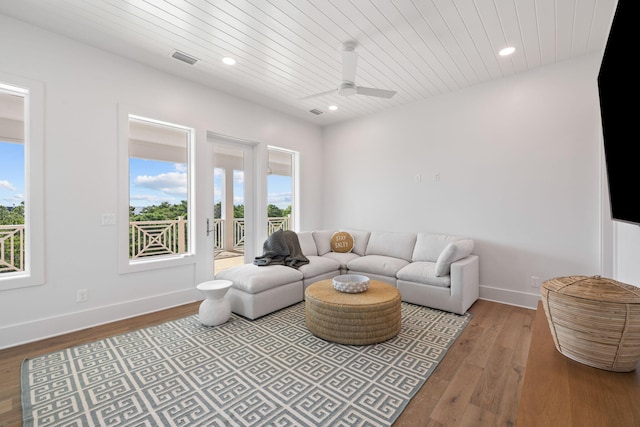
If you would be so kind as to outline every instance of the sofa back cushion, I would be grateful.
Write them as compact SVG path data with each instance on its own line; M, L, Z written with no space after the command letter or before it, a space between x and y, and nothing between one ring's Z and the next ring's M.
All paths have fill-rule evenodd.
M474 246L474 241L470 239L461 239L450 243L447 245L438 258L435 267L435 275L439 277L450 275L450 267L451 263L466 257L471 254Z
M298 238L302 252L306 256L317 256L318 252L315 241L313 235L311 231L301 232L297 233Z
M443 251L449 243L462 239L463 237L438 234L426 233L418 233L417 235L415 247L412 254L411 260L414 262L420 262L425 261L432 262L436 262Z
M312 232L314 241L316 245L317 251L317 255L322 256L331 251L331 239L332 235L337 231L335 230L319 230Z
M345 229L354 237L354 246L352 252L357 254L361 256L365 256L367 246L370 236L371 232L367 231L352 229Z
M379 232L373 231L370 235L366 250L364 255L380 255L393 257L403 259L407 261L411 261L416 241L416 233L386 232Z

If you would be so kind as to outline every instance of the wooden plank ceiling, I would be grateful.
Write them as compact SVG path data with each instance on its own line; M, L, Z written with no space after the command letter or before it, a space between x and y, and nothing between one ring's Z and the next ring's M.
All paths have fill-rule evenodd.
M589 54L601 54L605 45L617 0L175 0L22 0L0 2L1 13L210 86L293 114L322 125L349 119L405 104ZM299 98L337 88L342 79L341 52L343 41L356 41L358 57L356 85L398 91L391 99L355 95L347 97L335 93L307 100ZM176 50L198 59L193 66L178 61L170 56ZM500 57L497 52L508 45L517 48L512 56ZM236 66L227 66L220 60L227 55L237 60ZM322 110L321 116L308 113L312 109ZM337 111L328 111L329 104L338 106Z

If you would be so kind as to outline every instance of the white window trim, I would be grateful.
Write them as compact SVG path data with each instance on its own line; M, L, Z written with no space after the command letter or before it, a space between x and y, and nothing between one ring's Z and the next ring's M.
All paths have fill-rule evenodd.
M25 133L24 137L25 155L25 229L27 230L25 238L25 270L17 273L7 273L0 275L0 290L12 289L45 284L44 225L44 85L40 82L35 81L16 76L0 73L0 84L5 84L9 87L16 87L25 89L29 93L25 98Z
M175 120L165 119L162 114L130 107L125 105L118 105L118 163L119 169L118 178L118 257L119 274L123 274L191 264L196 263L195 250L196 246L195 233L195 172L195 139L196 131L194 127L179 124L175 124ZM190 223L188 234L190 252L186 254L149 257L145 259L135 260L129 260L129 206L130 202L129 185L129 120L130 116L168 124L189 131L188 152L188 174L187 178L188 186L188 216Z

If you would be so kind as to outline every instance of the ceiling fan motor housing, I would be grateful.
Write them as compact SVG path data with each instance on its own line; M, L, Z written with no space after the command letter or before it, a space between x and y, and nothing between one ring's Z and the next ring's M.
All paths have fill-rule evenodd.
M338 89L338 93L343 96L349 96L354 95L358 92L357 91L355 83L346 81L341 83Z

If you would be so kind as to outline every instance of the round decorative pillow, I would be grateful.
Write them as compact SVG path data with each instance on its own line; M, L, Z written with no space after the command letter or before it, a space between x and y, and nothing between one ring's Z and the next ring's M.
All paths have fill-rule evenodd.
M348 253L352 251L354 246L354 240L353 236L349 233L345 231L340 231L333 234L331 238L331 249L333 252L344 253Z

